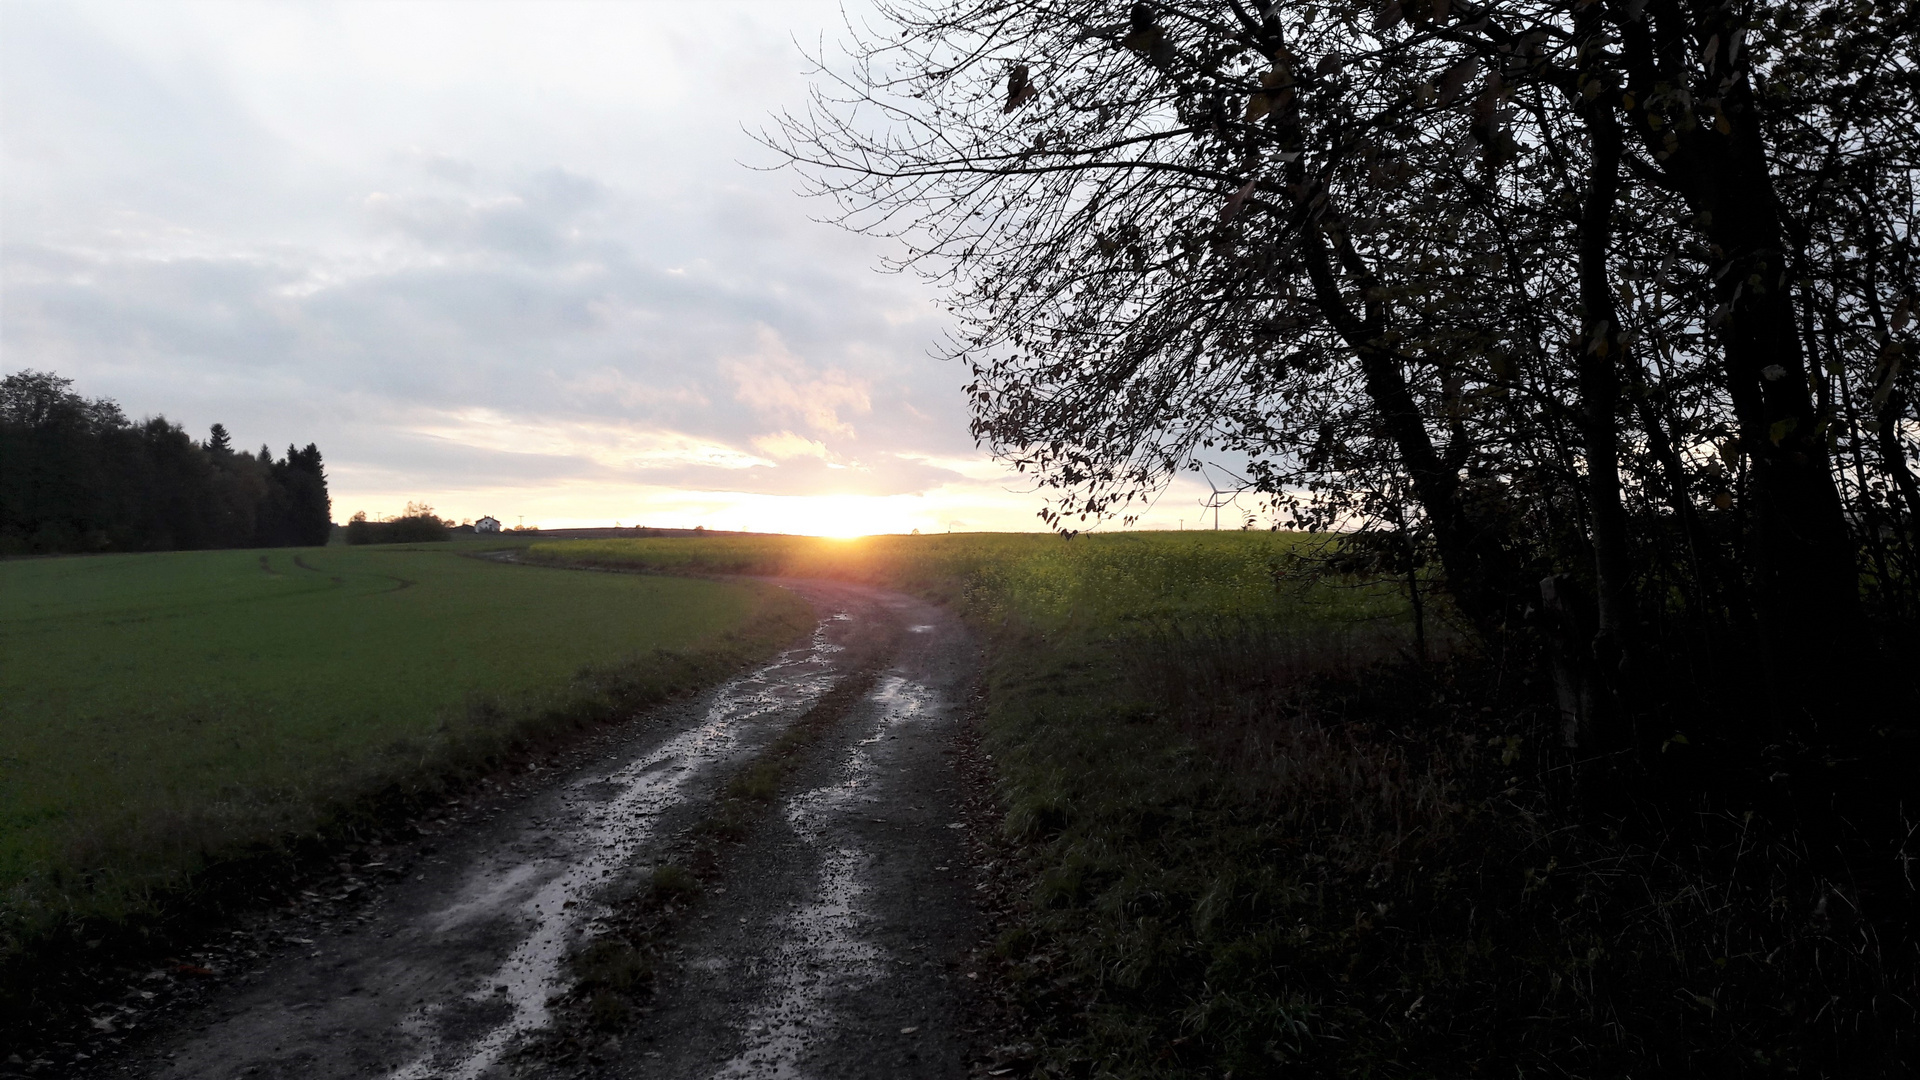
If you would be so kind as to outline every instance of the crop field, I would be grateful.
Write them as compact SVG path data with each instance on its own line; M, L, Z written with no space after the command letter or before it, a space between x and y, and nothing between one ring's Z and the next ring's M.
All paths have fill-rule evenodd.
M955 534L869 537L849 540L782 536L623 539L537 542L527 550L527 559L561 564L621 567L668 573L756 574L855 580L913 591L961 605L976 619L1015 619L1043 629L1092 628L1105 634L1170 619L1285 621L1289 625L1327 630L1368 625L1404 628L1409 616L1405 597L1392 583L1336 581L1314 571L1314 556L1325 553L1336 539L1297 533L1189 531L1088 534L1069 540L1050 534Z
M11 938L67 916L109 915L137 909L145 895L220 853L314 826L331 808L384 784L421 782L566 717L589 718L619 706L645 704L773 651L805 626L801 601L764 586L642 575L588 574L462 557L485 544L379 549L315 548L70 557L0 562L0 926Z

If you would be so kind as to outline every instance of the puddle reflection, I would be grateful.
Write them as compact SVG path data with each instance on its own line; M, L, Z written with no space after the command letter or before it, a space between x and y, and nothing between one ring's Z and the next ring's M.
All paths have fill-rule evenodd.
M588 777L568 786L566 812L529 828L527 838L543 855L504 870L496 863L484 866L466 882L459 898L436 916L435 931L446 933L511 919L526 927L509 956L465 997L466 1011L475 1003L505 1002L512 1011L478 1035L455 1041L439 1029L443 1003L429 1004L408 1017L402 1027L427 1045L416 1059L389 1074L390 1080L473 1080L494 1065L518 1037L549 1024L548 999L563 989L563 961L582 924L600 911L593 898L618 871L628 869L639 849L651 838L653 818L685 797L687 785L739 748L745 725L776 711L802 712L833 684L832 654L841 649L827 640L822 627L806 648L789 652L768 666L722 687L701 723L611 773Z

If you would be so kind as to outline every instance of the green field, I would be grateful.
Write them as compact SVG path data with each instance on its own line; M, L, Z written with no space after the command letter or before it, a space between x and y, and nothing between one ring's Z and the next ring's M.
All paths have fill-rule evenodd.
M1169 619L1282 619L1295 626L1403 625L1408 617L1404 597L1394 586L1368 582L1332 582L1316 571L1314 558L1337 540L1300 533L1179 531L1088 534L1069 540L1050 534L957 534L871 537L849 540L786 536L624 539L538 542L529 547L526 558L564 564L636 568L665 573L765 574L855 580L916 592L961 605L974 619L1017 619L1036 628L1104 627L1104 632Z
M770 652L804 625L800 601L761 586L642 575L591 574L467 558L484 544L377 549L317 548L65 557L0 562L0 896L10 937L66 915L107 915L138 908L146 894L213 856L313 825L345 801L390 783L418 783L481 758L556 718L593 716L618 704L641 704Z

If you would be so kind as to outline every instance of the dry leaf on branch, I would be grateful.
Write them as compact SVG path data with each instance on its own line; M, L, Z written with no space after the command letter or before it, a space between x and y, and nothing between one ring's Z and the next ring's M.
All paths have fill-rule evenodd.
M1284 89L1277 93L1273 89L1282 82L1281 72L1276 68L1263 73L1260 80L1263 91L1249 97L1244 119L1249 122L1256 122L1277 109L1282 108L1291 100L1291 91Z
M1009 114L1014 111L1022 104L1037 95L1037 87L1029 81L1029 67L1023 64L1014 66L1009 73L1007 83L1007 99L1002 114Z
M1441 80L1437 105L1441 107L1449 105L1460 96L1478 66L1478 59L1469 57L1448 70Z
M1232 219L1256 188L1258 177L1254 176L1249 178L1246 182L1230 196L1220 212L1220 221L1226 221Z

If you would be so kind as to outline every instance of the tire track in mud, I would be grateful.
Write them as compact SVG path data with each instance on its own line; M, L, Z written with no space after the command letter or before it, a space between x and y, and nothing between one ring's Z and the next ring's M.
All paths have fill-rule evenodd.
M799 775L776 815L732 854L701 921L682 929L649 1013L566 1075L739 1080L766 1078L963 1077L981 1060L970 963L983 935L961 823L968 788L954 764L975 668L965 633L943 612L907 598L887 595L901 631L891 665Z
M835 842L837 820L860 811L875 779L876 763L870 747L888 737L891 727L917 718L931 692L897 675L889 678L873 697L884 708L875 733L859 742L841 765L841 776L792 798L784 817L800 841L820 852L814 899L780 919L770 966L776 972L767 995L741 1023L742 1048L713 1075L726 1078L793 1075L806 1058L814 1030L845 1021L832 1010L835 996L868 989L883 977L886 955L871 941L862 904L872 853Z
M603 777L577 780L575 786L613 785L617 790L612 799L582 812L564 836L548 835L563 851L551 873L538 863L526 863L500 880L478 875L467 886L473 892L441 912L436 930L442 934L470 922L497 916L505 897L532 930L465 1001L486 1006L502 998L512 1012L475 1039L441 1031L435 1021L447 1005L431 1001L402 1022L426 1047L418 1057L388 1074L391 1080L473 1080L494 1065L515 1039L547 1027L552 1017L548 1000L564 989L564 962L588 916L602 910L595 900L615 873L628 868L653 837L655 818L692 782L712 779L718 764L734 756L743 743L743 728L775 707L811 705L834 681L825 658L838 649L817 630L811 648L801 655L788 654L754 674L725 685L699 725L672 737L652 752ZM790 690L783 701L768 689L783 682Z
M383 890L354 921L314 941L310 952L238 980L107 1068L106 1074L166 1077L386 1077L392 1080L493 1080L510 1076L854 1077L872 1075L965 1076L967 985L956 970L979 936L957 831L959 786L948 757L972 676L972 649L958 625L935 608L893 593L832 583L790 582L824 614L810 642L704 696L665 734L639 735L599 762L449 838L412 879ZM784 799L722 861L695 913L674 931L650 1001L615 1031L581 1029L582 1011L564 1006L570 953L608 928L620 905L646 888L652 869L714 804L729 773L778 740L828 694L848 700L795 767ZM584 1049L543 1055L541 1043Z

